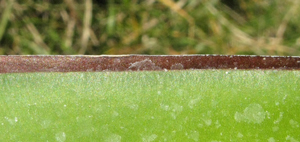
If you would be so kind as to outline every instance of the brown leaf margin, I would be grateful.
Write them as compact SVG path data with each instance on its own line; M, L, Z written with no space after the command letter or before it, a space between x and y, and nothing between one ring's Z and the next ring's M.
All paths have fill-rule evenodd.
M280 56L258 56L236 55L169 55L98 55L93 56L87 55L56 55L44 56L34 55L32 56L4 55L0 57L0 73L13 73L36 72L90 72L113 71L136 71L173 70L207 69L240 69L251 70L255 69L284 70L300 70L300 57Z

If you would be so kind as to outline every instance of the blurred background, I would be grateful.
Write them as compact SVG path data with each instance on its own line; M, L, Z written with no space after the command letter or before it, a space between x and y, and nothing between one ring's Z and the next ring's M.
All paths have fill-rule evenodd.
M12 54L17 55L38 54L49 55L84 54L89 55L112 54L166 54L170 55L183 54L227 54L234 55L238 54L249 55L289 55L300 56L300 19L299 15L300 11L300 0L0 0L0 54L5 55Z

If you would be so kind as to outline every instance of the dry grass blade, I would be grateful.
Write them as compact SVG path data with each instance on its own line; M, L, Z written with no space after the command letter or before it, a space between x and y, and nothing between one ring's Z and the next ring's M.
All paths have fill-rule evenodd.
M30 23L26 25L28 30L29 30L33 37L34 41L41 49L42 46L44 53L42 54L48 54L50 50L50 48L44 43L43 39L40 34L38 30L36 28L32 23Z
M294 0L282 1L278 0L254 1L198 0L155 0L137 1L103 0L105 1L86 0L82 1L74 0L65 0L61 1L49 0L44 1L36 0L28 0L24 1L12 0L0 0L0 37L1 43L0 54L120 54L244 54L248 55L252 54L261 55L284 55L299 56L300 50L299 25L300 21L296 14L299 13L300 0Z
M88 41L90 37L90 29L92 17L92 0L86 0L85 3L85 10L83 22L83 30L81 40L81 50L80 48L79 54L84 54L86 51L88 43Z
M7 2L7 6L6 6L4 11L1 17L2 17L0 23L0 42L5 31L6 26L11 13L13 2L14 4L14 0L8 0Z
M158 22L157 18L154 18L145 23L142 27L143 31L145 31L149 30L157 25L159 21Z
M275 43L272 44L280 44L282 40L284 34L287 27L287 25L289 21L292 17L293 16L295 15L297 10L299 6L299 0L294 0L294 1L291 7L285 15L277 31L276 36L278 40L275 40Z
M230 29L234 37L238 39L238 40L234 41L238 44L241 44L247 47L250 47L254 49L245 48L240 45L238 46L241 48L236 50L239 51L251 51L251 50L255 52L255 53L259 55L262 54L262 49L263 49L267 50L268 54L274 54L274 50L275 52L276 50L277 54L282 55L283 53L294 54L292 53L297 51L296 50L280 44L277 39L275 42L269 42L265 40L258 40L258 41L254 39L246 33L241 30L228 21L217 9L208 3L206 6L208 10L209 11L214 15L218 17L220 22L229 29ZM282 38L286 26L285 22L283 22L277 33L278 36ZM286 16L284 21L287 21L291 18L290 17ZM296 10L295 9L291 9L288 13L292 15L291 11L292 12ZM292 8L299 7L297 6L296 6ZM273 39L268 39L271 40Z
M37 54L45 55L49 55L49 52L42 48L40 48L40 46L36 43L31 41L24 38L25 39L21 39L22 44L24 44L29 45L27 46Z
M206 6L206 7L208 10L210 12L215 16L219 18L220 23L227 27L229 28L227 29L230 29L235 36L247 44L251 45L254 41L248 34L239 29L235 26L230 23L216 8L211 5L212 4L207 3Z
M170 0L158 0L162 3L178 14L182 17L186 19L188 22L190 26L189 31L189 37L193 38L195 33L194 34L195 30L195 25L194 18L191 16L184 10L179 6L181 5L179 2L178 6L174 1Z
M66 33L65 31L64 47L62 47L66 49L70 49L70 47L72 47L74 32L75 28L76 20L73 16L69 16L66 11L62 11L61 13L62 17L66 17L62 19L66 19L65 21L67 24Z
M72 1L74 0L64 0L64 1L68 7L68 8L70 11L70 16L76 19L77 18L76 7L74 4L76 4Z
M94 46L98 46L100 44L99 40L98 40L96 35L94 31L90 28L89 29L90 33L90 37L91 41Z

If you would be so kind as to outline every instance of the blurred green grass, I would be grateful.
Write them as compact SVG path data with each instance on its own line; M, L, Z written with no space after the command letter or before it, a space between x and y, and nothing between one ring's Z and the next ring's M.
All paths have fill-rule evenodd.
M275 0L266 0L262 1L256 0L156 0L109 0L105 1L87 0L65 0L61 1L57 0L27 0L23 1L17 0L0 0L0 54L73 54L190 54L232 54L279 55L300 55L300 19L297 15L300 11L300 0L289 0L285 1Z

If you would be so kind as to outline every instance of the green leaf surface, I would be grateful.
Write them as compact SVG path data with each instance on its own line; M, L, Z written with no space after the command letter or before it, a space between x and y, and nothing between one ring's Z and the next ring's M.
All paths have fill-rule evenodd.
M191 70L189 71L182 71L126 72L105 72L83 73L79 72L65 73L36 73L0 74L0 130L1 134L0 141L108 141L112 142L125 141L228 141L299 141L300 127L300 115L299 111L300 105L300 71L252 70Z

